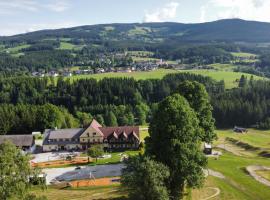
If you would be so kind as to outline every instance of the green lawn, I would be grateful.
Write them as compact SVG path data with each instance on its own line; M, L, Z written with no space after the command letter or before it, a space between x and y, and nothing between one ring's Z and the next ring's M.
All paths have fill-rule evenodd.
M247 143L253 146L268 149L270 149L270 131L263 131L252 129L248 129L248 133L244 134L238 134L234 132L231 130L218 130L217 132L220 139L219 141L221 141L221 139L223 139L227 137L229 138L233 138L242 142Z
M223 153L223 155L217 160L209 158L209 168L222 173L226 178L224 181L232 187L236 189L238 193L242 193L246 197L243 199L257 200L261 200L270 199L270 192L269 187L265 186L254 179L247 174L245 170L245 167L256 164L257 165L262 165L270 167L270 160L268 159L257 157L253 158L249 158L237 156L233 155L229 153Z

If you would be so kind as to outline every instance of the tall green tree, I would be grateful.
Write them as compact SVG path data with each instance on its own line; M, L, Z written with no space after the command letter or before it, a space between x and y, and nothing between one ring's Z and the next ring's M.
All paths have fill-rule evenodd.
M30 167L29 160L28 156L22 154L20 150L16 148L16 146L8 141L7 141L0 145L0 200L17 199L29 199L29 187L30 189L29 177L33 177L33 175L37 175ZM31 199L35 199L34 197Z
M191 107L196 113L199 123L200 133L198 133L203 141L209 143L210 143L215 139L217 138L215 131L214 133L215 127L214 125L215 121L212 115L212 111L213 109L210 103L208 94L204 86L197 82L185 81L181 83L180 83L177 89L177 92L181 95L186 98L186 99L189 103Z
M94 145L88 149L87 153L88 155L89 156L96 159L96 163L98 159L98 157L99 157L103 155L104 155L104 149L103 145L99 144L101 145L97 144L99 145Z
M246 87L248 83L247 77L243 75L242 75L239 81L239 87Z
M158 109L154 114L153 118L150 124L149 131L150 136L146 140L146 155L150 156L157 161L162 163L169 168L170 174L166 186L170 194L170 199L177 200L183 198L183 195L185 186L190 187L200 187L204 179L203 169L207 163L206 157L205 157L200 149L201 139L199 135L200 131L199 122L194 111L190 106L186 99L178 94L173 95L168 97L158 105Z
M112 111L108 111L110 112L107 112L105 118L105 122L107 126L118 126L117 119L115 115Z
M125 164L126 166L122 172L121 180L121 184L128 190L130 199L139 200L169 200L169 194L164 182L168 179L169 175L169 170L166 166L151 159L147 157L140 156L136 156L128 159Z

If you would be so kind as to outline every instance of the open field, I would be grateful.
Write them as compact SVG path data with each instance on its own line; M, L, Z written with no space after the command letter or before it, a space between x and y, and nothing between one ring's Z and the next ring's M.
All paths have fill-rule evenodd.
M29 46L31 45L20 45L12 48L8 48L4 50L7 51L12 54L16 54L17 53L21 50L25 48L31 47Z
M257 55L256 54L241 52L232 52L231 54L235 57L245 58L256 57Z
M74 76L70 79L75 80L86 78L94 78L98 80L100 80L104 78L120 78L124 77L133 78L137 80L154 79L160 79L164 77L166 75L172 73L192 73L210 77L218 81L224 80L226 88L230 88L237 87L239 83L235 81L238 79L238 81L243 74L249 79L252 75L244 73L228 71L203 70L181 70L163 69L159 69L157 70L148 72L140 71L142 72L121 73L107 73L88 75L82 75ZM262 79L264 78L260 77L253 75L255 79Z
M60 49L64 50L62 49L67 50L71 50L75 48L77 46L70 43L61 41L60 45Z
M215 70L224 71L233 71L236 67L235 65L231 64L226 64L216 63L214 64L210 64L209 66L214 68Z
M221 143L226 137L231 138L233 138L242 142L248 143L248 144L262 148L269 149L270 151L270 132L268 131L264 131L253 129L247 129L249 130L248 133L244 134L239 134L235 133L231 130L219 130L217 131L219 138L220 139L216 142L219 143Z

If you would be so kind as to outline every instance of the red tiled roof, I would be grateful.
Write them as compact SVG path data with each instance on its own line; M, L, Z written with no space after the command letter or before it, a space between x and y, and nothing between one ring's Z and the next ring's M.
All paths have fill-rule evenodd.
M104 137L105 138L106 138L111 135L115 133L118 137L123 134L127 136L128 137L129 137L134 134L139 138L139 127L137 126L123 126L121 127L101 127L99 128L102 133L103 133Z

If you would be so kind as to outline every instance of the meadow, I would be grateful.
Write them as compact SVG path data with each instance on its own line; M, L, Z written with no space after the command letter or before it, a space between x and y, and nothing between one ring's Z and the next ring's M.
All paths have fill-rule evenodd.
M87 75L80 75L71 77L71 80L75 80L89 78L94 78L98 80L100 80L104 78L123 78L121 77L133 78L137 80L156 79L160 79L164 77L165 75L173 73L192 73L210 77L218 81L224 80L225 81L225 85L227 89L233 88L238 86L238 84L237 80L239 80L242 75L245 75L249 80L252 75L245 73L236 72L228 71L205 70L183 70L163 69L160 69L156 70L147 72L143 71L127 73L106 73ZM257 76L253 75L254 79L264 79L261 77Z

